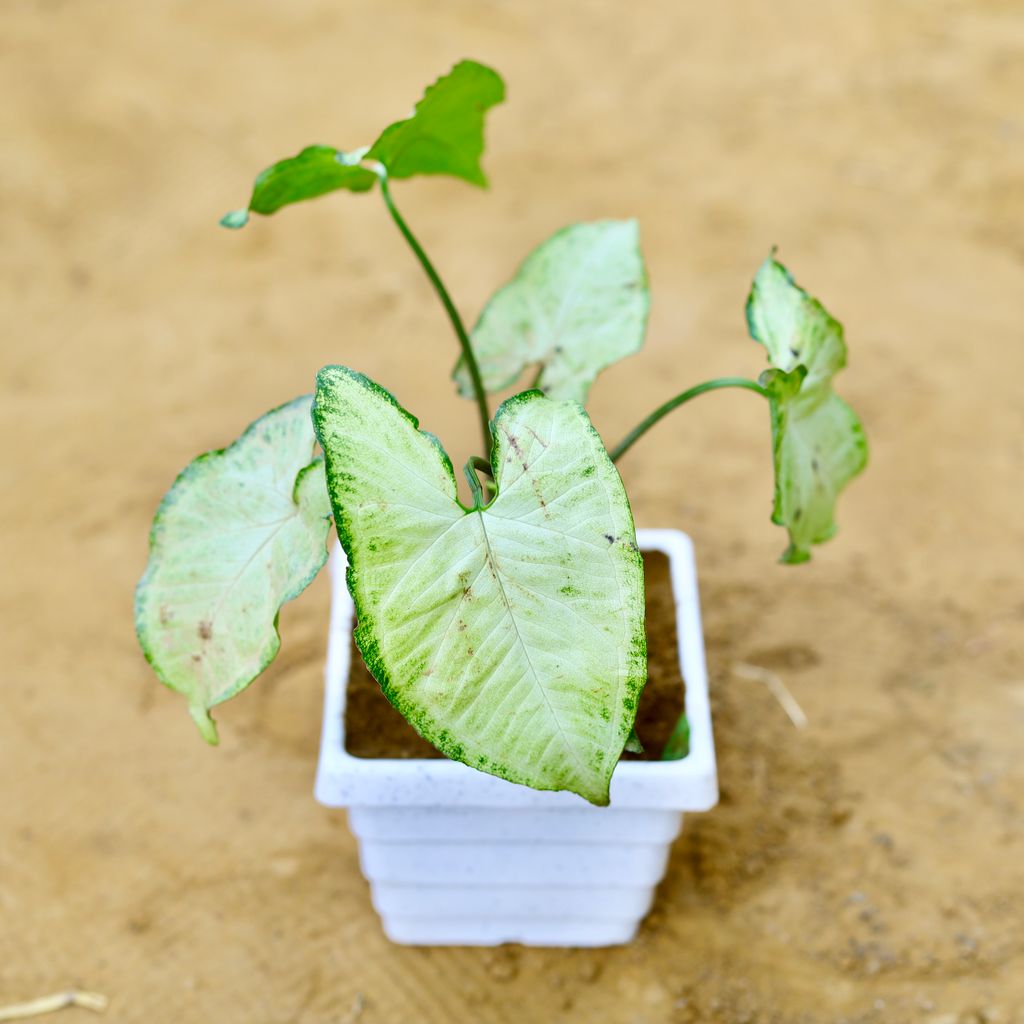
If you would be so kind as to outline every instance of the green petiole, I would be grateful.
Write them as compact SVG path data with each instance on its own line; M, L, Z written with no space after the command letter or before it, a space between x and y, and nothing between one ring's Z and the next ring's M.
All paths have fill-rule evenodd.
M485 508L492 496L497 493L497 487L493 479L493 469L489 461L477 455L473 455L466 462L463 471L471 489L474 502L474 510ZM482 482L479 474L483 474Z
M639 424L614 448L609 451L612 462L616 461L653 426L675 409L705 392L727 388L741 388L753 391L765 397L769 397L768 391L755 381L744 378L726 377L705 382L690 388L677 395L660 406Z
M468 482L470 487L473 500L473 505L472 510L475 511L482 508L485 504L483 490L473 462L473 456L466 463L463 468L464 475Z
M379 177L382 195L388 210L396 225L417 258L440 299L443 305L458 339L469 370L480 418L484 451L489 452L491 447L490 416L486 394L479 367L467 332L460 316L438 273L395 205L389 189L387 170L380 164L375 164L374 169Z

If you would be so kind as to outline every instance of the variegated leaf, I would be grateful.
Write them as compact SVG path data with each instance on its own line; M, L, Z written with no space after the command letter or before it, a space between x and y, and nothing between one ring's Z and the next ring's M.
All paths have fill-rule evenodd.
M483 508L467 509L459 502L451 462L441 447L392 396L361 375L342 367L328 367L319 374L313 419L326 458L328 484L339 534L349 559L348 580L357 611L357 642L388 698L426 739L452 758L498 776L539 789L571 789L596 804L607 804L609 780L630 733L646 670L643 575L629 505L621 481L583 409L576 402L554 401L533 390L504 402L493 420L493 472L498 494Z
M649 306L647 276L639 246L639 230L636 220L580 223L561 230L533 251L520 267L514 278L492 297L472 332L472 344L486 389L493 392L512 385L527 366L540 364L536 386L552 398L570 398L585 403L591 385L602 370L640 349L644 339ZM464 397L474 394L465 359L460 359L453 374Z
M251 425L229 448L200 455L182 472L158 509L151 532L149 564L136 592L136 629L142 649L161 681L187 698L193 719L208 742L216 742L218 732L208 710L244 689L274 658L280 645L276 619L281 605L302 593L325 562L330 513L322 459L313 459L314 436L310 416L310 396L305 396L272 411Z

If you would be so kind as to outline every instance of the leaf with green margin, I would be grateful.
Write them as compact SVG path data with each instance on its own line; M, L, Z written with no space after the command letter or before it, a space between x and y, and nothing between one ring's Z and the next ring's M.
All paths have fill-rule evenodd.
M458 500L452 463L436 438L418 430L418 422L390 394L360 374L336 365L319 372L313 419L326 458L328 486L340 538L349 559L348 582L357 612L356 642L387 697L421 734L449 757L508 780L544 790L571 790L596 804L607 804L609 781L630 733L646 673L643 571L627 496L617 473L582 407L531 391L505 401L494 418L492 464L498 495L483 509L467 510Z
M369 191L377 181L377 175L369 169L357 165L361 153L348 154L326 145L312 145L304 149L296 156L282 160L265 169L256 178L248 209L230 211L221 220L222 226L234 229L242 228L248 221L249 211L269 216L284 206L323 195L341 189L357 192Z
M493 295L472 332L472 343L486 388L492 392L511 385L529 364L543 366L536 383L548 396L585 402L591 385L600 372L617 361L638 351L643 344L649 308L647 275L639 245L639 229L636 220L606 221L575 224L559 231L529 254L512 280ZM454 375L463 397L473 396L472 382L463 357L456 365Z
M159 507L151 530L149 563L135 594L136 631L144 653L162 683L186 697L193 718L207 742L216 743L218 734L208 710L240 692L272 661L281 645L276 623L280 607L303 591L324 564L331 516L322 458L313 459L314 436L310 416L311 396L303 396L259 418L228 448L200 455L181 473Z
M790 543L780 560L791 565L809 560L812 545L825 542L836 533L835 506L840 492L867 464L867 441L857 415L832 389L832 376L846 365L846 348L841 325L813 298L796 284L789 272L772 255L758 271L747 303L747 320L751 336L764 345L774 366L759 378L771 402L775 487L773 521L789 530Z
M421 174L449 174L481 187L487 183L479 161L484 149L483 125L486 111L504 100L505 90L503 80L493 69L471 60L463 60L428 88L416 106L413 115L386 128L367 153L365 159L378 161L386 167L389 177L399 179Z
M808 370L806 387L811 388L829 381L846 363L846 348L841 324L832 317L818 301L797 285L789 271L771 255L757 271L747 302L746 315L750 336L767 348L770 363L779 370L790 371L802 363Z

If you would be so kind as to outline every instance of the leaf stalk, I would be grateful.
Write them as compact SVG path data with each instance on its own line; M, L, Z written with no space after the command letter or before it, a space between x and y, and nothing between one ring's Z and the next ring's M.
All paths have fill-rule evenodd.
M421 265L442 303L457 337L469 370L479 413L485 454L490 454L491 447L490 416L486 393L479 367L467 332L460 316L442 280L424 250L396 207L390 192L387 171L381 164L375 164L374 168L379 176L382 195L391 217Z
M746 378L724 377L701 383L684 391L670 399L660 406L639 424L615 447L608 452L613 462L618 460L638 440L652 427L672 411L694 398L707 392L727 388L740 388L750 390L768 398L768 391L755 381Z

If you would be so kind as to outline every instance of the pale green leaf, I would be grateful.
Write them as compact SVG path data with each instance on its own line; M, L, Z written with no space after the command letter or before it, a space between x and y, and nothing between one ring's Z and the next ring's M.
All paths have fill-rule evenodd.
M391 178L406 178L419 174L449 174L481 186L487 183L479 162L484 149L483 125L486 111L504 100L504 82L495 71L474 61L464 60L426 89L423 97L416 105L413 115L386 128L367 153L366 159L382 162Z
M773 521L789 529L790 543L781 561L795 564L809 559L812 546L828 540L836 532L835 508L840 491L867 465L867 440L857 415L832 389L832 376L846 364L846 349L841 325L814 299L796 285L787 270L771 256L758 272L746 307L751 336L765 345L774 367L760 377L771 404L775 484Z
M647 276L639 246L639 230L636 220L578 223L558 232L528 255L513 279L491 298L472 333L472 343L486 388L492 392L511 385L529 364L542 366L536 385L550 397L585 401L593 381L602 370L639 349L643 343L649 307ZM464 359L459 361L454 375L463 396L474 394Z
M247 224L249 211L265 215L271 214L286 205L313 198L341 189L362 193L373 187L377 180L375 172L357 165L361 153L349 154L326 145L312 145L304 149L296 156L279 161L262 171L256 178L248 208L228 212L219 222L225 227L237 229Z
M789 373L773 369L763 373L760 382L768 391L771 402L776 482L773 521L789 528L790 546L782 557L783 562L794 563L809 560L812 545L823 543L832 537L836 530L834 511L839 492L867 465L867 446L862 427L853 410L827 384L807 389L802 366Z
M217 733L209 709L241 691L270 663L279 649L277 618L280 606L302 592L325 562L330 513L322 459L313 459L314 436L308 395L272 411L251 425L229 448L199 456L180 475L158 509L151 532L149 564L135 594L136 629L142 649L161 681L187 698L192 716L206 740L216 743Z
M643 572L627 497L619 477L581 406L528 392L504 402L494 418L492 464L498 495L483 509L467 510L458 501L452 464L434 436L418 431L418 422L385 391L361 375L341 367L327 367L319 374L313 419L326 458L328 484L339 534L349 559L348 583L357 608L357 643L388 698L424 737L448 756L486 772L539 789L569 789L597 804L607 803L609 780L630 733L646 672Z
M755 278L745 307L750 335L766 347L771 365L786 372L802 364L808 371L806 386L810 388L830 380L846 364L846 349L842 326L824 308L821 303L797 285L788 270L772 256L762 264Z

